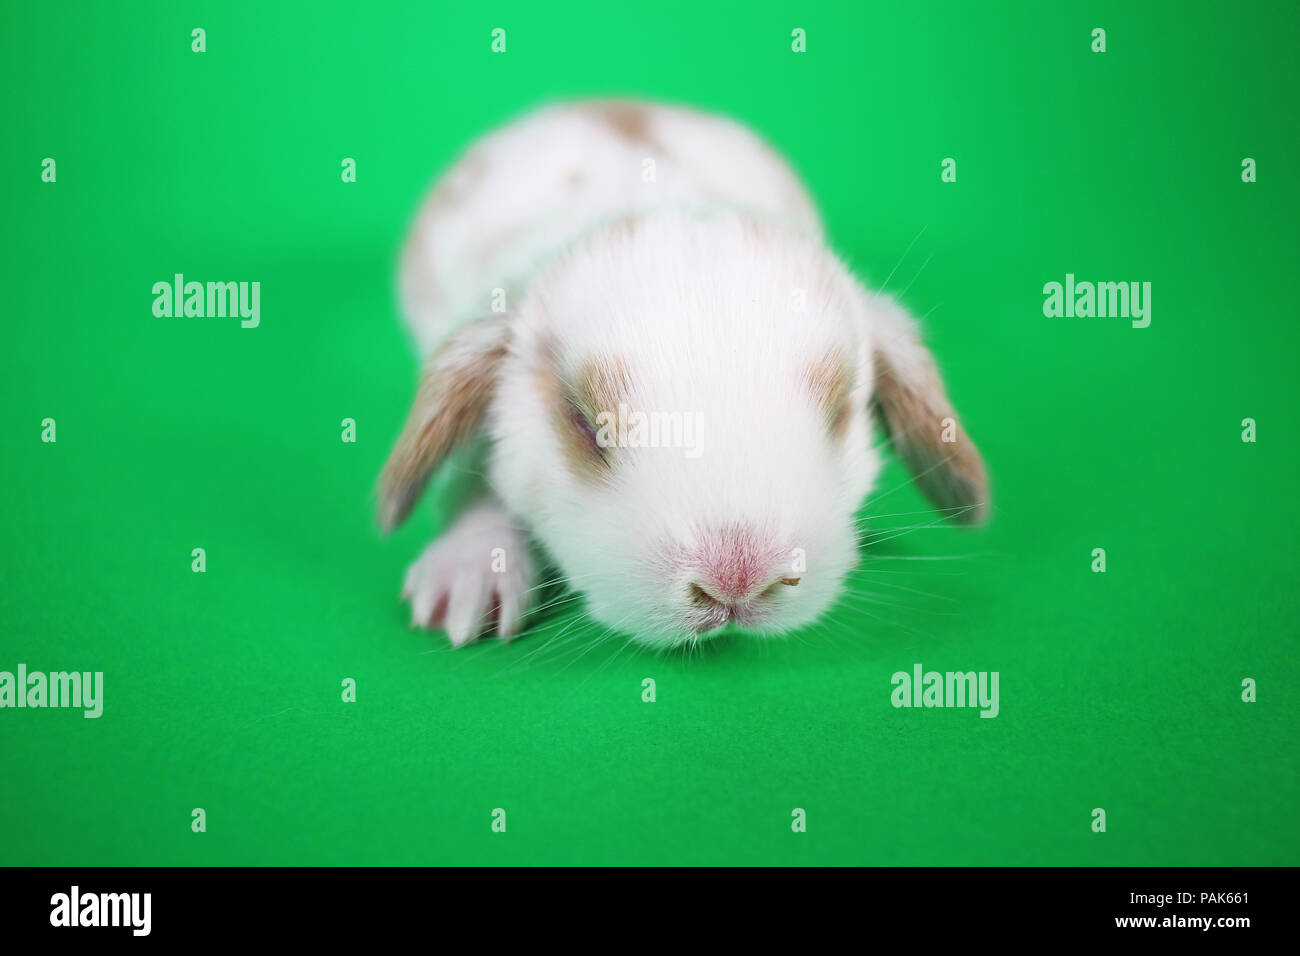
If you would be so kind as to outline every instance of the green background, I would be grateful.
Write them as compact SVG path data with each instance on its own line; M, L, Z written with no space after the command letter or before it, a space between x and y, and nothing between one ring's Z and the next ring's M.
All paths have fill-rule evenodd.
M5 95L3 329L0 345L0 669L103 670L106 713L96 721L70 710L0 710L0 862L12 864L678 863L1007 864L1295 864L1298 860L1295 446L1297 137L1294 5L1086 4L1069 13L1035 4L545 4L166 4L11 5L0 42ZM869 551L843 603L820 625L784 641L731 640L693 657L650 654L561 613L528 639L450 652L442 635L410 631L397 594L403 569L437 530L429 503L391 540L380 540L371 518L372 485L412 397L416 364L397 316L392 284L398 243L426 185L472 137L539 101L587 94L642 94L719 109L752 124L792 159L824 211L832 241L867 282L893 290L918 315L993 476L996 516L983 532L936 526L896 462L865 509L875 528L913 528ZM928 669L999 671L1002 714L892 708L890 675L920 662ZM193 279L261 281L261 328L226 319L155 319L150 287L180 271ZM1152 281L1152 323L1044 317L1042 285L1070 272L1082 279ZM488 51L495 26L508 29L508 54ZM208 53L190 52L192 27L207 29ZM357 159L358 183L341 183L341 158ZM940 183L942 158L958 160L958 182ZM193 547L207 548L207 574L190 572ZM808 53L789 51L794 26L807 29ZM40 442L42 418L57 419L57 444ZM358 443L339 440L343 417L358 421ZM57 159L57 183L40 182L42 158ZM1108 52L1089 51L1095 26L1108 30ZM1258 443L1240 441L1244 417L1258 420ZM1258 680L1258 703L1240 701L1244 677ZM1258 183L1240 181L1245 156L1258 160ZM207 810L207 833L190 832L192 808ZM641 702L642 678L656 678L658 702ZM1107 810L1108 832L1091 832L1092 808ZM1107 549L1107 573L1089 571L1095 547ZM488 826L495 807L509 813L505 835ZM807 810L807 833L790 831L794 807ZM358 701L340 701L346 677L357 680Z

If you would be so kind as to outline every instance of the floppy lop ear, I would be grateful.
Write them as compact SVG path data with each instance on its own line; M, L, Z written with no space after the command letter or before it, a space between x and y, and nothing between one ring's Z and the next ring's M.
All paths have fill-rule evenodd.
M870 296L868 306L868 330L873 351L875 405L893 447L915 475L918 484L937 509L948 511L950 520L965 524L982 524L990 511L989 483L982 456L963 427L948 398L933 357L920 340L914 320L899 306L885 296Z
M479 427L496 383L499 366L507 351L508 329L504 316L474 320L456 333L426 360L416 395L404 427L379 479L378 523L386 534L402 523L417 502L431 476L446 455Z

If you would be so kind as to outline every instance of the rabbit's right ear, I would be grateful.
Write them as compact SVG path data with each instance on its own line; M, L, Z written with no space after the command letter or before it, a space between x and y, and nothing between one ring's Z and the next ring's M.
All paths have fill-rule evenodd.
M948 519L961 524L982 524L990 513L989 479L982 456L961 423L949 399L930 351L922 344L914 320L896 303L885 295L869 295L866 302L874 370L874 403L893 447L910 468L919 486Z
M470 436L479 426L494 390L500 365L508 350L509 328L503 315L473 320L427 358L408 419L379 479L378 522L386 534L402 523L417 502L432 474L448 452Z

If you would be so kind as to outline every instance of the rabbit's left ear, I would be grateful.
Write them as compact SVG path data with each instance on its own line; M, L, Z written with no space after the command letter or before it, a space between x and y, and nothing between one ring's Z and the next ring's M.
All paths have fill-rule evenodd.
M410 513L433 472L449 452L479 428L496 385L497 371L508 349L509 329L504 316L477 319L454 335L427 360L406 424L379 479L378 521L385 534L399 525Z
M897 304L885 296L867 294L866 329L872 345L874 373L873 403L895 450L915 475L916 481L937 508L950 512L947 517L960 524L982 524L990 512L989 480L982 456L962 425L949 400L931 352L921 343L914 320Z

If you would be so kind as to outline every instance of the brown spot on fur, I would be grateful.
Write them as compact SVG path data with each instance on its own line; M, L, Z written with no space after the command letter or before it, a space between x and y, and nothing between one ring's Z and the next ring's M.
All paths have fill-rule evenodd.
M842 351L834 347L818 360L809 365L805 373L805 382L818 406L823 412L828 430L836 439L842 439L847 429L849 414L848 398L852 387L852 375L850 367Z
M575 391L580 403L597 415L603 412L617 413L618 404L627 402L631 389L631 382L626 363L616 358L588 359L581 367L575 385Z
M549 410L551 420L561 444L563 458L570 471L582 480L599 481L608 477L614 449L597 444L602 413L617 414L618 403L626 402L630 389L630 381L625 364L617 358L587 359L573 375L566 374L553 350L548 350L546 359L536 374L536 384Z
M604 123L621 138L632 144L654 146L656 145L651 135L651 113L645 104L627 100L600 100L589 103L586 107L592 115Z

